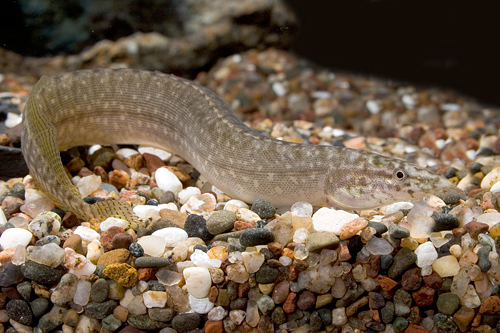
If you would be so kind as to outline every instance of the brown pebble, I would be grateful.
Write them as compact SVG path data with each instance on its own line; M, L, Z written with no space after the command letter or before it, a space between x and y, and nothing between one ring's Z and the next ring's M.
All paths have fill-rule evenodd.
M443 280L437 273L433 271L430 275L424 276L423 275L423 280L425 284L432 288L436 290L438 290L442 287L443 281Z
M79 225L84 221L78 217L72 212L67 212L64 216L62 220L62 223L64 227L69 229Z
M299 309L304 311L314 306L316 302L316 298L314 294L310 291L305 290L307 291L302 292L299 297L296 305Z
M288 294L289 294L289 288L290 286L288 281L287 280L283 280L276 284L272 293L272 298L275 304L279 304L283 303L286 299Z
M80 254L85 255L84 249L82 244L82 240L81 236L77 234L74 234L64 241L63 248L64 248L68 247L72 249L76 252Z
M213 321L207 320L204 325L204 329L203 329L205 333L222 333L224 332L223 327L223 322L221 321Z
M275 256L280 256L283 250L283 245L277 242L272 242L268 244L267 247Z
M6 295L2 293L0 293L0 309L3 309L6 303L7 295Z
M414 268L409 270L404 273L401 279L401 284L404 290L410 291L417 290L420 286L422 281L422 277L420 273L420 268Z
M110 171L108 175L109 179L108 183L114 186L119 190L120 190L125 187L130 178L127 172L126 171L118 170L112 170L114 171Z
M148 333L145 331L143 331L135 328L135 327L128 325L126 326L117 333Z
M157 170L159 168L165 166L164 162L157 156L152 154L147 153L143 153L142 155L146 164L149 173L151 174Z
M112 240L114 236L120 233L124 233L125 231L123 228L115 226L114 226L101 233L100 239L100 243L101 243L105 251L109 251L113 249Z
M2 287L1 290L3 294L7 296L7 298L12 299L21 299L21 296L14 285L9 287Z
M112 264L121 263L125 263L129 259L130 253L127 249L117 249L106 252L100 256L97 262L98 265L101 265L106 266Z
M489 230L489 225L487 224L475 221L471 221L473 222L470 222L465 225L465 229L467 230L472 238L477 240L478 235L481 233L485 233Z
M424 328L423 327L413 323L410 323L407 328L406 328L404 332L407 333L429 333L429 331L428 331Z
M170 165L166 168L171 172L183 183L185 183L191 180L191 175L185 171L180 168L173 166ZM208 192L211 193L217 198L217 194L212 192Z
M453 320L456 324L460 330L462 332L466 332L469 325L472 321L474 319L475 313L474 309L468 308L469 307L462 306L453 316Z
M94 174L95 174L101 177L102 182L104 182L108 183L109 181L108 173L106 171L102 166L96 166L94 169Z
M435 289L434 289L427 285L425 285L417 291L412 293L412 296L418 306L432 305L434 302Z
M474 318L471 324L472 327L478 327L480 325L482 318L482 317L481 313L477 313Z
M161 218L169 220L174 223L178 226L184 229L184 225L187 218L187 214L178 211L167 209L163 209L159 211L159 213Z
M352 257L349 251L347 242L343 242L341 243L340 243L336 250L338 254L338 261L341 262L347 261L351 259Z
M112 167L114 170L125 171L130 177L131 173L131 172L127 165L125 163L118 159L113 159L112 163Z
M208 297L209 301L215 303L219 294L219 289L215 286L211 286Z
M344 240L352 238L355 235L361 230L367 226L368 222L368 220L362 217L359 217L342 226L339 232L339 236L340 240Z
M113 315L118 319L123 322L124 322L127 320L129 311L128 310L128 309L120 305L118 305L113 311Z
M390 278L386 276L382 275L378 275L376 279L378 283L379 283L382 290L387 291L391 290L392 289L396 286L398 285L398 283Z
M247 229L254 228L254 225L250 223L242 221L236 221L234 224L234 230L236 231L243 230Z
M126 158L124 162L129 168L134 168L132 169L138 170L142 167L144 163L144 159L142 155L138 153L137 153Z
M247 296L250 289L250 285L249 281L245 281L244 283L240 283L238 286L238 297L240 298L245 297Z
M131 244L134 240L132 236L125 232L123 233L119 233L113 236L111 243L113 249L123 248L128 249Z
M78 173L78 176L83 177L81 178L88 176L93 175L93 172L87 168L85 167L83 167L83 169L82 167Z
M70 173L75 173L85 166L85 162L78 156L79 157L75 157L66 164L66 167Z
M368 263L364 264L366 271L367 276L372 278L376 278L380 269L380 255L373 255L370 259Z
M137 276L138 280L143 281L148 281L154 278L157 270L153 268L149 268L144 267L137 269Z
M137 282L137 270L131 266L125 263L112 263L114 264L107 265L105 269L103 270L103 274L113 280L120 284L126 288L130 288L134 286Z
M482 313L490 314L499 313L500 311L500 298L498 295L494 295L488 297L483 300L482 301L479 309L479 313L484 314Z
M291 292L287 297L284 303L282 308L285 313L290 313L294 312L296 308L296 304L297 294L293 292Z
M456 236L462 236L466 234L467 232L467 230L465 228L459 227L458 228L454 228L452 231L453 235Z
M361 298L354 302L346 308L346 313L347 317L351 317L353 316L357 313L359 309L368 304L369 300L368 296L365 296Z

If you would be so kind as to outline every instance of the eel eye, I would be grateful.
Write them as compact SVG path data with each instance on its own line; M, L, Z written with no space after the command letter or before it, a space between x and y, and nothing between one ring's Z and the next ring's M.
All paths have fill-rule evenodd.
M401 181L406 179L407 175L406 174L403 170L397 170L394 172L394 176L396 179Z

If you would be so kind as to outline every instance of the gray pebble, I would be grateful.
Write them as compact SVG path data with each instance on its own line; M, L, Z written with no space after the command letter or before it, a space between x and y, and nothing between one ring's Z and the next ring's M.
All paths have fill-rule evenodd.
M25 264L21 266L21 270L25 278L29 279L41 284L49 286L53 285L59 282L63 274L61 270L51 268L51 267L44 265L28 260L26 260Z
M271 203L266 200L262 199L257 199L252 205L251 210L257 214L262 219L267 219L273 217L276 212L275 208Z
M245 247L249 247L259 245L264 245L273 242L275 238L274 234L270 231L266 229L256 228L244 229L239 239L241 245Z
M108 293L108 288L109 290L108 284L105 279L101 278L98 278L92 285L90 294L92 301L99 303L105 301L107 297Z
M237 217L235 213L225 210L215 211L208 217L206 225L207 230L213 235L217 235L229 231L233 228L234 224L237 220Z
M439 294L436 304L438 311L446 315L453 315L454 312L458 309L460 302L460 300L458 296L450 292L447 293Z
M26 281L19 283L16 287L16 288L19 293L26 301L30 301L31 299L32 287L30 282Z
M269 265L263 265L257 272L255 278L257 283L263 283L265 284L274 282L278 276L279 272L278 268L267 266Z
M367 226L372 227L375 229L376 233L377 236L381 236L383 233L387 232L388 229L386 225L382 223L378 222L373 222L369 221Z
M482 272L487 272L491 267L491 263L489 259L489 252L493 249L489 246L484 246L479 249L477 253L478 257L478 261L477 264L480 268Z
M171 324L172 326L177 332L182 333L190 331L196 329L200 324L201 319L199 315L195 313L180 313L182 314L177 314L172 320Z
M35 317L39 317L45 313L48 310L50 303L48 299L40 297L41 298L37 298L30 302L31 311Z
M89 317L101 320L112 313L114 309L118 304L113 300L108 300L108 301L100 303L94 302L90 302L83 308L85 309L84 314Z
M102 320L102 327L108 331L113 332L117 330L122 324L122 322L114 316L115 315L110 314Z
M172 261L166 258L162 257L147 257L143 256L138 258L135 261L135 266L138 267L153 268L157 268L164 267L171 264L173 262Z
M130 315L128 318L127 323L132 326L138 329L143 330L158 330L163 328L167 326L167 324L162 322L156 321L152 319L147 315Z
M416 262L417 257L413 251L407 248L401 248L397 254L395 255L393 263L388 272L388 276L393 279L401 274L412 265Z
M21 266L17 266L15 265L10 261L8 261L8 262L1 266L0 269L0 287L5 287L19 282L23 280L24 276L21 270Z
M393 238L400 239L404 238L409 237L410 233L410 231L409 230L398 225L394 223L390 223L388 229L389 233Z
M275 304L273 300L270 296L266 295L262 295L257 301L257 305L261 312L265 314L266 314L273 310L275 306Z
M455 228L459 227L460 223L458 219L458 218L451 214L435 213L433 216L435 223L433 229L434 232L437 232L445 230L451 230Z
M54 330L63 323L65 314L67 310L66 308L54 305L50 311L41 317L38 323L37 327L44 332L50 332Z
M173 319L176 314L175 310L171 308L151 308L149 309L148 310L148 314L151 319L156 321L165 322L169 322Z

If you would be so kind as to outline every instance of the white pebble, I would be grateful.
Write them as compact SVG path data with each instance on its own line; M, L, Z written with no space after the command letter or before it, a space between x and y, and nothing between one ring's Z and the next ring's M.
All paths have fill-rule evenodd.
M124 159L125 159L131 156L139 153L138 151L130 148L122 148L117 151L116 150L116 155L120 156Z
M144 251L144 254L154 257L161 257L165 251L166 240L162 237L156 236L150 235L152 236L144 236L138 239L137 243L139 243L142 247Z
M171 204L167 204L161 204L157 206L149 205L136 205L133 209L134 213L140 218L143 219L147 219L154 212L158 213L160 210L165 209L173 209ZM173 210L178 210L174 203L175 209Z
M47 197L47 195L42 191L37 189L29 188L25 190L25 204L29 203L38 199Z
M99 258L104 252L103 246L101 244L99 240L92 240L87 246L87 252L86 256L88 260L89 260L93 263L96 264Z
M213 321L218 321L222 320L226 317L227 313L227 311L221 306L217 306L210 310L207 316L208 320Z
M371 114L377 114L380 112L380 108L379 103L373 100L370 100L366 102L366 107Z
M251 274L256 273L261 267L265 260L265 256L262 253L255 251L251 252L245 252L241 253L242 257L243 263L247 272Z
M204 298L208 296L210 289L212 281L211 276L208 269L204 267L188 267L183 270L183 275L185 280L188 293L194 297L199 298Z
M196 249L190 257L191 262L193 262L196 266L201 267L205 267L207 268L212 267L211 259L208 255L208 254L198 249Z
M97 144L96 145L92 145L91 148L90 146L87 153L89 156L93 154L97 151L102 148L102 146Z
M108 218L102 222L101 221L100 228L102 232L106 231L110 228L114 226L124 228L122 229L127 229L129 225L129 222L125 220L117 218L109 217L111 218Z
M415 107L416 103L414 98L410 95L406 94L402 96L402 101L405 106L407 109L411 109Z
M156 231L152 233L152 236L155 236L164 238L166 242L166 247L173 247L179 243L187 239L189 237L188 236L187 232L180 228L172 227L168 227L170 228L163 228Z
M163 308L166 304L167 300L167 296L166 292L158 291L147 291L143 293L143 299L144 305L148 308L153 308L155 307L159 308Z
M239 208L236 213L238 220L254 224L261 219L259 215L247 208Z
M171 191L176 195L182 190L183 186L182 184L175 174L170 171L166 168L158 168L155 173L155 179L157 184L159 188L165 191Z
M154 155L155 155L161 159L163 161L168 161L172 155L173 154L165 150L153 147L150 147L142 146L138 148L138 150L141 154L148 153Z
M312 217L313 207L310 203L306 202L298 202L294 204L293 204L291 208L291 212L293 216L306 217Z
M247 208L248 210L249 206L246 203L240 200L234 199L230 200L225 204L224 210L229 205L233 205L239 208Z
M274 82L272 85L272 89L275 94L280 97L285 96L287 92L287 91L284 85L280 82Z
M332 95L329 91L314 91L311 96L316 99L330 99Z
M69 273L71 273L75 275L79 278L81 279L90 277L95 271L96 269L96 264L95 266L92 262L88 261L85 266L81 269L77 270L72 270L74 269L69 270Z
M245 311L241 310L231 310L229 314L229 318L238 325L245 319L246 313Z
M417 266L422 268L423 267L432 265L433 262L437 259L438 255L438 254L432 242L428 241L426 243L420 244L414 252L417 256Z
M481 182L481 188L483 188L487 189L491 187L496 183L500 182L500 166L496 168L492 169L489 173L485 175Z
M359 215L346 212L342 210L337 210L324 207L318 210L312 217L314 230L318 232L332 232L339 236L340 233L340 229L351 221L359 217Z
M95 240L99 240L100 238L100 234L94 230L88 227L80 226L79 226L75 229L74 234L78 234L82 239L82 245L85 247L91 242Z
M26 247L30 242L32 238L32 233L27 230L19 228L9 228L4 231L0 237L0 244L4 250L17 247L19 245Z
M300 228L296 230L293 237L293 242L298 243L306 243L307 235L308 237L310 233L309 232L306 228Z
M102 180L100 176L95 175L92 175L81 178L76 185L83 199L98 189L102 182Z
M77 289L75 294L73 300L74 303L79 305L84 306L89 302L91 286L91 282L84 280L79 280L77 285Z
M15 113L9 112L8 111L7 116L5 122L5 126L8 128L12 128L16 126L21 123L22 119L21 115Z
M189 305L193 311L199 314L205 314L212 310L214 306L214 303L210 302L208 298L198 298L191 296L193 295L188 295L189 303Z
M54 243L49 243L42 246L29 246L27 250L26 258L30 260L38 263L44 265L54 268L58 266L63 262L65 255L65 251L60 247Z
M387 215L389 215L396 212L400 210L408 210L413 208L414 206L414 204L410 202L397 202L387 206L385 213Z
M490 228L498 223L500 223L500 213L485 213L477 217L477 222L479 222L487 224L491 227Z
M495 183L494 183L492 187L490 188L490 192L492 192L499 191L500 189L500 181L499 181Z
M7 222L7 220L4 212L3 209L0 209L0 226L4 226Z
M187 188L180 191L178 195L179 201L179 202L182 206L184 204L188 201L191 196L201 194L201 190L199 188L195 187L187 187Z

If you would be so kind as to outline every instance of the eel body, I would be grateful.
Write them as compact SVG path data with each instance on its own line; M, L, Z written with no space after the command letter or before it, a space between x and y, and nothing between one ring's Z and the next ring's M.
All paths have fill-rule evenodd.
M257 199L266 199L276 206L288 206L298 201L323 202L328 205L346 209L372 208L398 201L419 199L429 191L455 201L462 195L461 191L445 179L402 160L389 158L364 151L328 146L321 146L284 142L267 137L245 126L235 115L229 105L208 89L188 80L162 73L124 69L100 69L82 71L41 78L32 91L23 115L22 149L31 174L38 184L56 204L85 218L105 218L109 216L122 216L133 219L127 204L116 201L106 201L91 205L85 202L67 177L58 151L85 144L145 144L163 148L179 155L191 164L214 185L232 197L251 202Z

